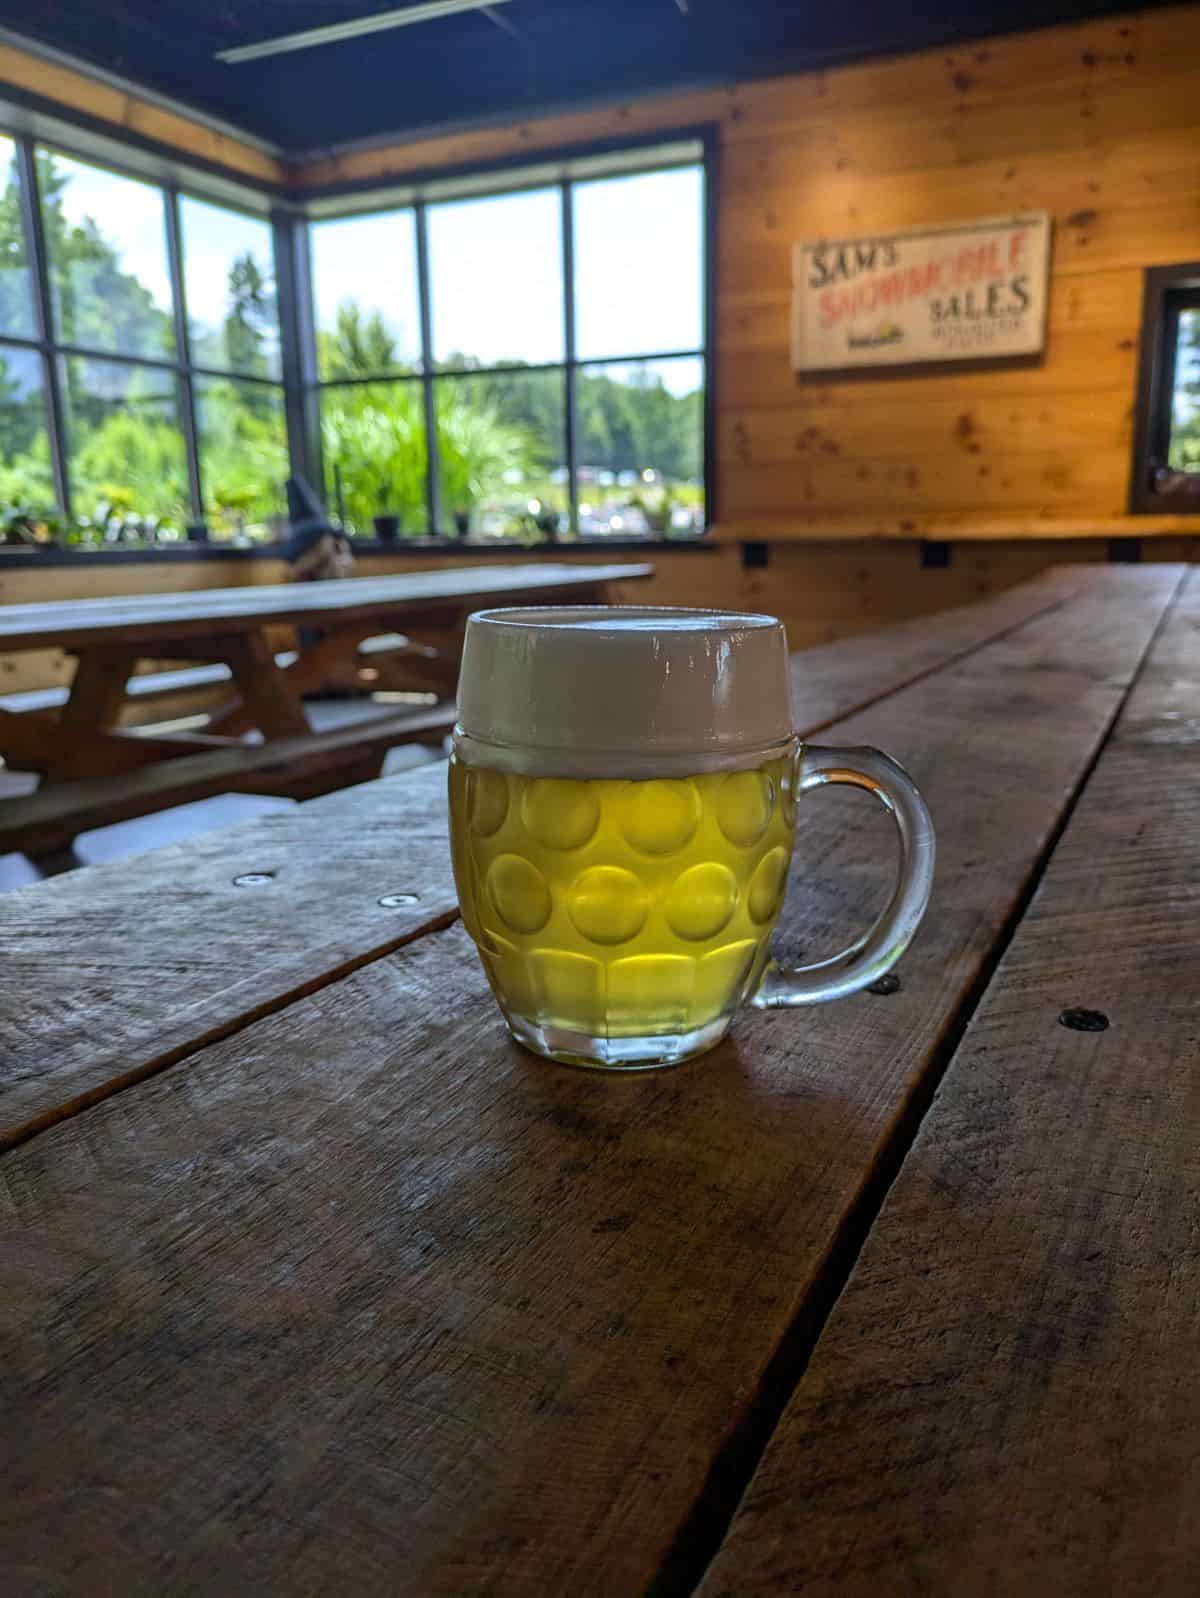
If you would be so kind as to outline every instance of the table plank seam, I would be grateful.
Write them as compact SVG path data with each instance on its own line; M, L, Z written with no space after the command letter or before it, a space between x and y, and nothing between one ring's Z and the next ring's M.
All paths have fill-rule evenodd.
M808 738L888 700L903 691L968 659L977 653L1005 639L1029 625L1066 606L1078 596L1079 590L1073 590L1039 609L1029 613L955 652L936 661L881 691L856 702L805 728L801 736Z
M1062 837L1144 673L1154 649L1186 588L1189 569L1184 568L1157 620L1139 660L1078 777L965 996L946 1020L926 1068L900 1109L882 1150L840 1223L805 1294L801 1311L784 1333L743 1416L714 1456L704 1485L643 1598L691 1598L705 1578L744 1499L752 1479L787 1406L803 1378L817 1344L906 1159L975 1012L980 1005L1047 870Z
M0 1128L0 1158L53 1127L114 1096L139 1085L209 1047L249 1028L254 1024L429 935L446 930L461 918L456 907L374 947L349 955L330 968L228 1014L198 1034L186 1011L166 1036L186 1031L186 1038L158 1051L135 1067L113 1075L93 1087L44 1110L7 1129ZM254 987L256 978L236 986Z

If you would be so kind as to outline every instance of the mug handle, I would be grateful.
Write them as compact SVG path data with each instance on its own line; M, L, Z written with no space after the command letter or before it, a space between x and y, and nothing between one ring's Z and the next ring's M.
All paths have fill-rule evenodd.
M873 794L893 816L899 839L898 875L892 898L872 927L838 955L793 969L769 962L748 1005L760 1009L802 1006L840 999L875 982L896 963L916 933L931 895L935 854L934 832L930 813L908 773L885 753L869 747L844 748L803 746L797 755L796 795L827 784L843 784L862 788Z

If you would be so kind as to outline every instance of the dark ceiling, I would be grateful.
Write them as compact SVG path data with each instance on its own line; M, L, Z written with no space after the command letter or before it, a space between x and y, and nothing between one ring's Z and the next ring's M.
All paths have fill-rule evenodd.
M519 117L615 97L717 83L820 64L952 42L1130 8L1100 0L756 0L509 0L495 7L496 22L479 12L453 15L235 66L213 59L218 50L398 8L401 0L4 0L4 28L109 70L275 143L294 154L392 135Z

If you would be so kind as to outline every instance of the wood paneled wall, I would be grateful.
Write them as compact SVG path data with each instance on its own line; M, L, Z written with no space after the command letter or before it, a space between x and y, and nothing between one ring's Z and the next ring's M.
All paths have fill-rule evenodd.
M0 43L0 84L12 84L24 95L33 95L71 116L82 114L98 122L110 124L114 138L129 133L191 158L226 168L232 176L266 186L280 187L286 173L283 164L259 145L241 139L158 102L7 43Z
M1199 518L1126 518L1143 267L1200 257L1200 6L1142 12L832 70L749 83L728 90L649 99L578 114L355 153L303 165L292 173L300 187L369 180L703 123L719 128L717 340L719 533L734 538L1029 537L1190 531ZM1034 364L798 381L789 364L790 250L796 239L954 221L1044 206L1055 219L1047 352Z

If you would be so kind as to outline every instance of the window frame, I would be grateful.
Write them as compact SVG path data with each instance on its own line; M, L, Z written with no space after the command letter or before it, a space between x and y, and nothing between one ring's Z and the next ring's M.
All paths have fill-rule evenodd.
M284 259L280 247L280 228L275 210L255 207L247 193L238 204L225 184L210 192L200 178L153 175L88 148L86 139L69 141L5 125L0 132L13 143L20 193L21 213L33 299L34 323L32 335L0 334L0 345L34 351L40 359L57 511L68 520L72 519L71 450L63 388L61 359L107 360L126 367L155 370L173 375L187 470L190 521L206 521L194 382L199 377L260 384L278 392L283 404L291 462L297 459L297 440L293 437L287 382L287 337L283 304ZM35 155L38 148L149 186L162 195L169 285L172 297L173 355L160 357L126 354L87 347L60 338L54 315L50 273ZM262 378L193 362L185 292L180 199L186 196L245 215L270 226L280 326L281 355L279 378Z
M323 222L411 207L414 215L421 336L421 370L397 380L422 384L426 425L426 513L430 539L449 545L460 541L446 523L436 423L435 389L439 380L513 373L554 373L562 375L565 391L564 450L567 473L567 537L573 542L608 545L616 541L610 536L579 534L577 378L586 371L682 358L699 360L703 379L701 468L704 493L704 533L715 523L718 490L715 446L716 394L715 331L717 240L716 227L717 136L712 124L667 130L623 141L603 141L542 152L534 162L525 157L413 175L408 181L337 189L313 196L294 226L305 238L295 290L299 302L308 308L302 364L307 374L303 401L306 466L315 484L325 485L320 416L321 397L326 389L390 380L381 374L325 382L318 375L309 228ZM574 193L577 183L698 166L702 180L701 234L704 251L699 347L614 354L599 360L579 357L576 340L574 245ZM434 359L427 208L440 203L484 197L497 197L557 187L562 260L564 349L562 360L525 365L498 364L459 370L438 367ZM631 541L654 543L655 534L631 535ZM645 162L625 163L621 157L645 155ZM666 158L660 163L649 159L660 149Z
M1200 309L1200 261L1147 269L1144 275L1142 316L1129 509L1133 514L1200 514L1200 472L1193 474L1195 481L1176 488L1158 487L1159 476L1168 474L1167 459L1171 431L1179 315L1184 309Z

